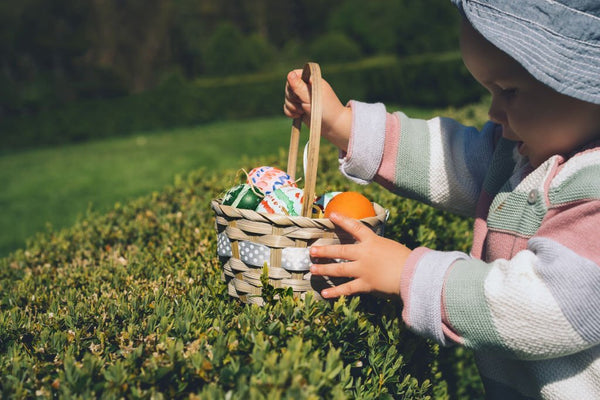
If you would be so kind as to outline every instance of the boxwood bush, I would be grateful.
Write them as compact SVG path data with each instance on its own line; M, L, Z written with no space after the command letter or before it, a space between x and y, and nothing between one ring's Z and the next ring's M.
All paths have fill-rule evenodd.
M3 136L0 146L0 152L21 148L67 143L169 128L177 126L186 126L218 120L251 118L259 116L282 115L283 90L288 69L269 73L244 75L204 79L191 82L185 80L181 74L173 73L154 89L143 93L106 100L90 100L71 104L59 109L46 110L36 115L0 119L0 130ZM398 104L428 107L459 106L475 101L482 96L482 89L470 76L463 64L459 54L453 52L445 54L434 54L402 59L385 57L334 65L322 65L323 75L334 87L342 100L383 101Z
M400 317L401 305L397 299L383 299L366 295L329 302L317 301L309 295L303 301L285 296L278 300L271 300L263 307L243 304L228 295L216 252L216 236L209 201L237 182L238 171L199 170L175 179L172 186L125 204L116 204L109 213L85 215L72 228L39 233L25 248L0 261L0 398L173 398L244 399L391 398L414 399L481 398L482 388L470 353L459 347L442 348L407 331ZM392 195L374 184L360 188L342 178L337 170L336 151L326 144L322 152L317 191L358 189L391 211L387 236L414 246L423 244L438 249L469 249L471 221ZM287 156L283 150L279 156L244 160L248 167L267 164L283 167Z

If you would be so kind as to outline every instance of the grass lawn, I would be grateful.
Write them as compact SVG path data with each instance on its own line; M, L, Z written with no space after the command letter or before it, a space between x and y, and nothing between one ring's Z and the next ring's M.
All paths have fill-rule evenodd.
M287 118L276 118L216 123L197 127L136 135L125 138L118 138L61 147L41 149L0 156L0 207L3 211L0 215L0 256L4 256L13 250L24 247L26 239L36 233L47 229L48 223L54 229L71 225L89 209L102 212L113 207L116 202L121 202L159 190L173 182L175 176L202 167L219 169L249 167L242 164L244 156L250 157L275 153L288 145L291 123Z
M8 255L10 251L24 247L26 238L51 227L57 229L71 225L89 210L102 212L113 207L115 203L157 191L172 183L175 176L202 167L219 169L228 168L252 168L244 163L248 158L273 154L283 148L287 152L291 123L285 116L252 120L221 122L190 128L140 134L126 137L59 147L33 150L0 156L0 218L0 257ZM410 117L427 118L440 113L454 117L467 124L478 124L485 119L487 107L484 102L459 109L440 110L403 109ZM389 107L390 112L398 107ZM305 129L303 139L307 138Z

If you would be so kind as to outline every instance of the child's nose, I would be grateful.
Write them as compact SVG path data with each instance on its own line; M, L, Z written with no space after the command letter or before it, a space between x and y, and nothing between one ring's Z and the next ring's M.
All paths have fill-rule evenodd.
M506 121L506 114L501 100L494 96L488 112L488 115L491 121L500 124L504 124Z

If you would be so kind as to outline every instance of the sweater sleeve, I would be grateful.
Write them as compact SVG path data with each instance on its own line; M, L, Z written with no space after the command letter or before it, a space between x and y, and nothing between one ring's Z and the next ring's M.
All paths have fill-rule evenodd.
M536 235L528 241L527 247L510 259L499 259L489 263L460 254L417 249L405 268L401 292L405 305L402 317L410 328L445 345L451 340L476 350L499 352L508 357L529 360L554 358L576 353L600 344L600 259L596 233L600 222L600 201L596 200L569 205L551 215Z
M353 122L348 154L342 154L340 169L349 178L360 183L375 181L392 191L403 196L413 198L442 209L466 215L473 215L486 172L492 158L494 147L493 143L494 125L490 123L486 124L481 132L472 127L466 127L449 118L435 118L428 121L408 118L405 114L398 112L393 114L387 113L383 104L369 104L353 101L349 103L353 111Z

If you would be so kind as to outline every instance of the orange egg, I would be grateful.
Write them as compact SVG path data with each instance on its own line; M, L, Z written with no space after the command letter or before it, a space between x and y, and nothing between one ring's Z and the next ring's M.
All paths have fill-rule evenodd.
M324 216L327 218L333 213L335 213L356 219L359 219L376 216L376 213L370 200L360 193L350 191L338 194L330 200L326 207Z

